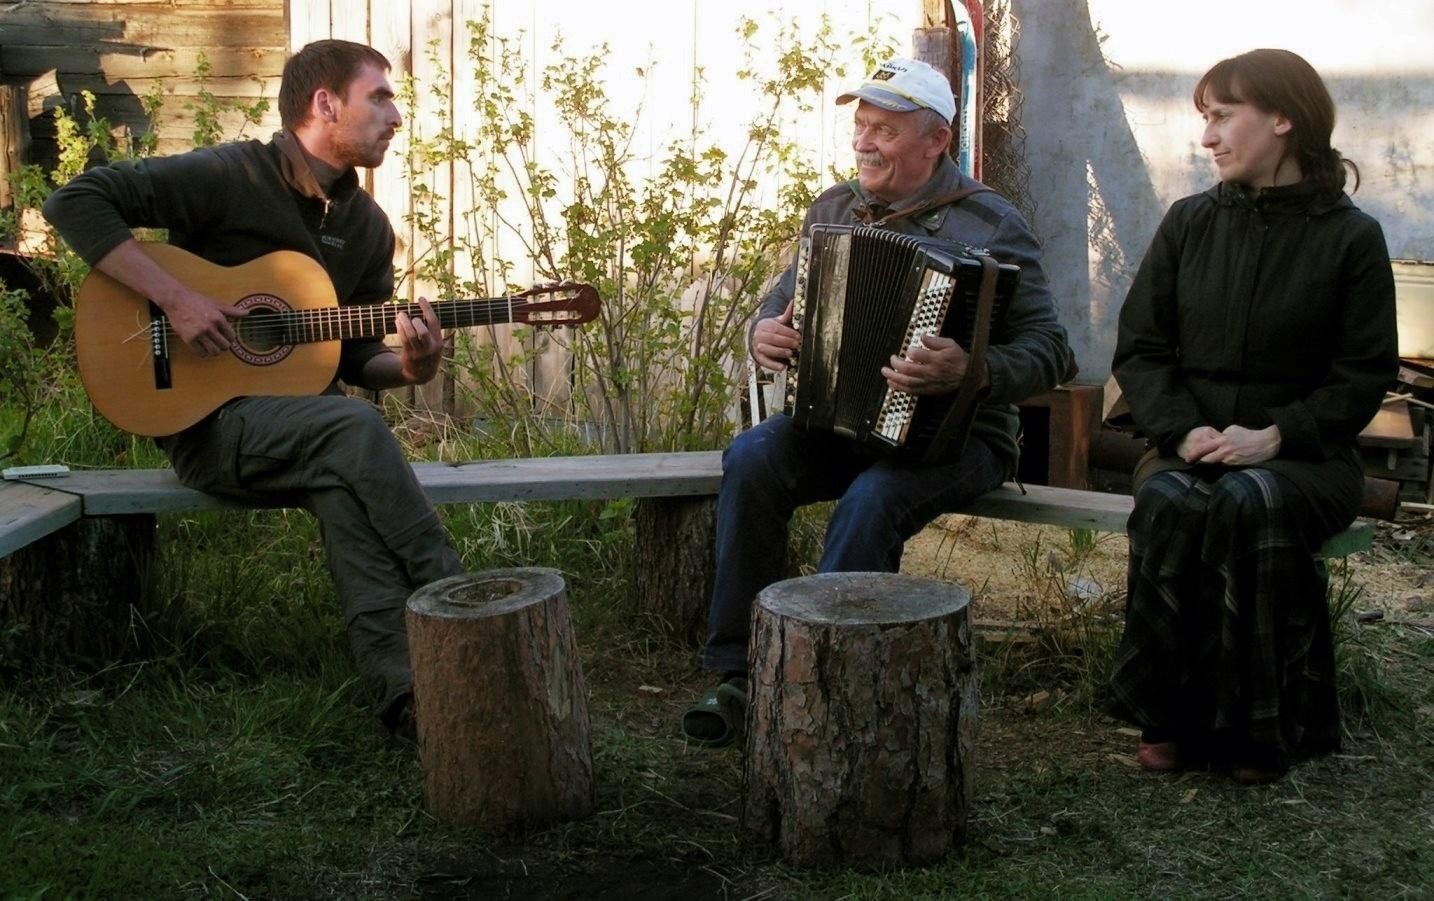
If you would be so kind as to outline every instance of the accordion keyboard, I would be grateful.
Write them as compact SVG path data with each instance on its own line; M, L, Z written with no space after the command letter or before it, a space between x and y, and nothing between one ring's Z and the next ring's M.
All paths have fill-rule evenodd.
M910 349L918 345L921 338L938 336L947 314L954 291L955 281L950 275L929 269L924 274L923 283L916 301L900 355L905 360ZM908 430L913 420L917 397L901 390L888 387L877 414L874 431L896 445L905 444Z

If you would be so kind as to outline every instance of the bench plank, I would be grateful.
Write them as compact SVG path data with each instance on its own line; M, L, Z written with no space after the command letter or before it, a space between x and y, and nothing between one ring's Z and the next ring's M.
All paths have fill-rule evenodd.
M417 478L434 504L575 499L601 499L716 495L721 479L720 451L489 460L452 464L423 462L412 464ZM78 470L53 480L56 487L83 497L85 515L117 515L137 513L163 513L222 508L229 505L217 498L181 485L171 469L125 470Z
M420 463L413 467L433 503L578 499L603 499L716 495L721 481L721 452L705 451L479 461L458 464Z
M1134 503L1132 496L1026 484L1024 495L1019 487L1008 482L974 502L960 513L967 515L1124 534ZM1343 531L1326 540L1316 554L1321 558L1336 558L1371 549L1374 528L1371 523L1357 520Z
M181 512L206 509L217 509L228 506L218 498L183 486L170 469L111 469L107 470L77 470L51 480L56 488L73 494L83 502L83 514L90 516Z
M78 520L82 514L82 502L79 498L67 493L16 481L0 482L0 557L6 556Z
M434 504L516 501L666 497L716 495L721 481L720 451L686 452L490 460L450 464L423 462L412 464L417 477ZM1036 485L1018 486L1008 483L971 504L963 513L974 516L1123 534L1134 502L1132 496ZM83 497L84 515L181 512L225 507L221 500L181 485L170 469L76 471L53 480L54 487ZM1340 556L1370 548L1373 530L1368 523L1359 522L1329 540L1321 550L1321 556Z
M1082 528L1105 532L1123 533L1134 502L1131 496L1027 484L1023 494L1021 488L1008 482L977 500L961 511L962 514L1071 528Z
M1373 543L1374 528L1372 523L1357 520L1343 531L1327 539L1315 555L1324 558L1338 558L1370 550Z

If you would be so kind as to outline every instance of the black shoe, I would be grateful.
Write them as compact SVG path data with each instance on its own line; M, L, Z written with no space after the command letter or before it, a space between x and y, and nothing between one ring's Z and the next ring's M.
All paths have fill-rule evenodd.
M414 700L412 692L406 692L394 700L380 715L380 719L389 733L391 739L401 744L416 747L418 739L414 711Z

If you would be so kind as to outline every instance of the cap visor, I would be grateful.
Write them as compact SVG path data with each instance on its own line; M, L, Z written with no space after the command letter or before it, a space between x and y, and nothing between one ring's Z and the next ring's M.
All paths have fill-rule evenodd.
M836 99L836 104L844 104L856 99L864 100L884 109L899 112L908 112L923 108L918 104L898 94L869 85L864 85L858 89L844 93Z

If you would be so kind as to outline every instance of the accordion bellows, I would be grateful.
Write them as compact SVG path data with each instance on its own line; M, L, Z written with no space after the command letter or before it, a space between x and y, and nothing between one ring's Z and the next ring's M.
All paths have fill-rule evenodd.
M793 327L802 333L802 347L788 369L785 410L799 427L832 431L879 451L927 461L953 458L961 451L980 397L980 387L973 378L952 394L918 397L890 388L880 372L892 355L901 355L922 336L939 335L955 339L972 357L971 372L982 370L987 343L1000 343L1002 315L1019 280L1019 267L994 262L985 251L942 239L910 236L867 226L814 225L800 244L797 263Z

